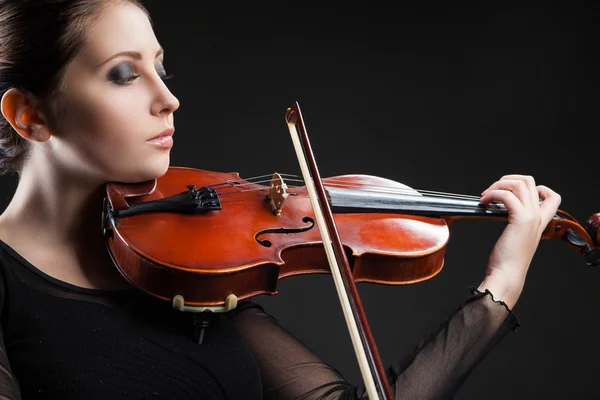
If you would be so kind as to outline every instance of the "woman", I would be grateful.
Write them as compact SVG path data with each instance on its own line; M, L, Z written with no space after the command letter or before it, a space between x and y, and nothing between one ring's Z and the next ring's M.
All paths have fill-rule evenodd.
M146 10L135 0L1 0L0 5L0 89L3 120L0 126L0 169L18 172L20 180L12 201L0 217L0 283L2 326L0 393L5 398L163 398L228 399L359 398L366 396L362 385L346 382L334 368L324 363L255 304L246 301L231 313L215 316L202 346L193 342L193 316L175 311L167 304L133 290L113 266L97 226L106 182L136 182L159 177L167 171L172 140L173 116L180 104L164 84L163 52L153 32ZM482 193L481 202L502 201L510 211L508 224L491 253L483 281L454 313L404 361L388 368L396 398L425 399L452 397L473 368L498 341L518 325L511 310L519 299L530 263L543 230L560 205L560 196L527 176L507 174Z

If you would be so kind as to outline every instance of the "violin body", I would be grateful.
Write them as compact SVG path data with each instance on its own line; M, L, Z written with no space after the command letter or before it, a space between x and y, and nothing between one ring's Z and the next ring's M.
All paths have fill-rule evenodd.
M242 299L261 294L276 294L278 279L294 275L312 273L331 273L305 187L289 188L282 208L275 213L269 185L246 182L236 173L223 173L180 167L170 167L165 175L153 181L131 184L112 183L108 185L103 218L103 227L109 252L120 273L136 287L159 298L171 300L178 295L184 297L186 305L197 306L222 305L230 294ZM357 282L369 282L389 284L407 284L419 282L435 276L443 267L445 247L449 238L449 226L443 218L375 212L365 213L335 213L335 222L352 268L353 279ZM195 193L195 188L215 186L220 208L197 212L153 210L126 215L138 205L189 193ZM349 188L384 187L411 190L407 186L387 179L365 175L347 175L322 179L325 186L330 180Z
M393 394L380 358L355 284L365 282L400 285L424 281L439 273L444 264L444 252L449 239L449 226L458 218L508 218L508 210L502 202L480 203L481 197L417 190L392 180L368 175L345 175L321 179L298 106L296 102L286 113L286 119L302 172L304 186L289 188L282 175L275 173L270 180L242 179L238 173L225 173L171 166L164 175L154 180L133 184L107 183L102 220L102 228L109 254L121 274L137 288L156 297L172 302L175 309L200 313L230 311L239 300L262 294L276 294L279 279L295 275L331 272L369 397L392 400ZM570 215L559 209L541 235L541 239L560 239L581 255L589 266L600 265L600 214L592 215L584 228Z

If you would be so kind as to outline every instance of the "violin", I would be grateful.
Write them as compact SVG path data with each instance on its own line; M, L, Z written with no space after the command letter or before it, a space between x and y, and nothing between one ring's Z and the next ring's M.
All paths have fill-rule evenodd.
M176 310L197 312L224 312L235 308L238 301L262 294L276 295L279 279L297 275L318 273L335 274L339 296L348 304L347 320L358 332L353 339L361 365L364 377L371 375L370 398L392 398L355 286L358 281L392 285L412 284L430 279L442 270L451 225L458 219L506 219L508 211L501 203L479 204L479 197L415 190L406 185L383 177L356 174L320 178L298 106L296 102L285 114L303 173L302 177L277 173L245 179L236 172L220 172L173 166L162 176L154 180L131 184L107 183L102 219L102 228L109 252L116 267L131 284L150 295L171 302ZM583 226L566 212L559 210L542 235L542 239L560 239L583 257L588 266L600 265L600 213L593 214Z

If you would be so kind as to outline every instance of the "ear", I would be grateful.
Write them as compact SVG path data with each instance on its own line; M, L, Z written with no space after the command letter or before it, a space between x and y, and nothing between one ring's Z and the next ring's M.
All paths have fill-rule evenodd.
M19 135L26 139L41 142L45 142L51 137L51 133L46 121L42 114L35 106L30 96L22 91L15 88L10 88L2 97L0 104L0 109L3 115L6 119Z

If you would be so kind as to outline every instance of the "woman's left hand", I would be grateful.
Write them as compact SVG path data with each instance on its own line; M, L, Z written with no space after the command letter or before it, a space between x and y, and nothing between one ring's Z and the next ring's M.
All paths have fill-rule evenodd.
M489 289L496 299L504 301L510 309L514 306L522 291L529 266L537 248L543 232L550 221L555 215L561 201L561 197L548 187L536 184L533 177L522 175L506 175L483 192L480 201L483 205L495 201L502 202L509 211L508 224L495 245L489 257L484 280L479 287L479 290Z

